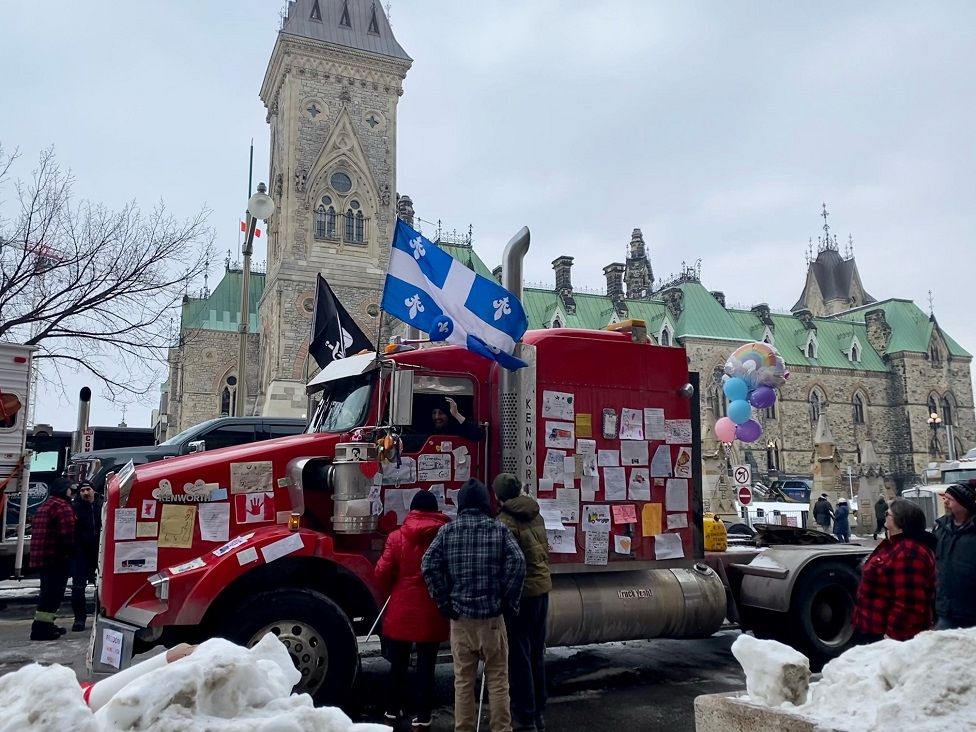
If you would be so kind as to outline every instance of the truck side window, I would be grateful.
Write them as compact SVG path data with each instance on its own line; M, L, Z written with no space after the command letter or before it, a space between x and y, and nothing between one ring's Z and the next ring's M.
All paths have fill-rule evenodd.
M218 449L225 447L255 442L255 429L253 424L236 424L223 426L202 435L197 438L205 441L207 451Z

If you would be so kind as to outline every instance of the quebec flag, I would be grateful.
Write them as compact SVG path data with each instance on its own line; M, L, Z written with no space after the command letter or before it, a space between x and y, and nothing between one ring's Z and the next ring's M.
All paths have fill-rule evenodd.
M389 266L382 299L382 310L427 333L433 341L443 341L462 346L511 370L526 366L525 362L512 355L516 344L527 330L527 318L521 303L515 296L494 281L476 274L402 221L397 219Z

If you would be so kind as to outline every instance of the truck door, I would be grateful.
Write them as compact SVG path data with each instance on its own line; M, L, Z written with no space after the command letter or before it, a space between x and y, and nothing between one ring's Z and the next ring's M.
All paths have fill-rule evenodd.
M475 382L465 377L417 374L414 381L413 422L402 430L403 450L399 467L394 462L383 465L384 505L383 529L391 529L392 513L396 513L396 523L401 525L409 506L409 501L418 488L434 491L443 510L450 513L455 509L454 496L463 483L472 477L486 482L485 468L486 430L481 424L485 416L479 413ZM449 399L454 402L464 422L452 417Z

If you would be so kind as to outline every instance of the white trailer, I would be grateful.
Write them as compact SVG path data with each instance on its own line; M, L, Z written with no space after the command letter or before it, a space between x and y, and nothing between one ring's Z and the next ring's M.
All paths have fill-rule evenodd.
M35 347L9 343L0 343L0 499L2 519L0 541L0 552L5 564L13 553L15 576L21 576L23 560L30 472L30 456L26 450L28 407L31 397L30 390L32 358ZM8 535L7 520L11 500L17 503L19 516L15 534Z

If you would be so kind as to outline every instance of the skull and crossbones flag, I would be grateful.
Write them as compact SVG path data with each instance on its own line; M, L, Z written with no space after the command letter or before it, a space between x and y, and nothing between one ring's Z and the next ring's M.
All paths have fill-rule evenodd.
M326 281L321 275L317 275L317 285L309 353L321 369L335 360L359 353L364 350L372 350L374 346L338 300Z

